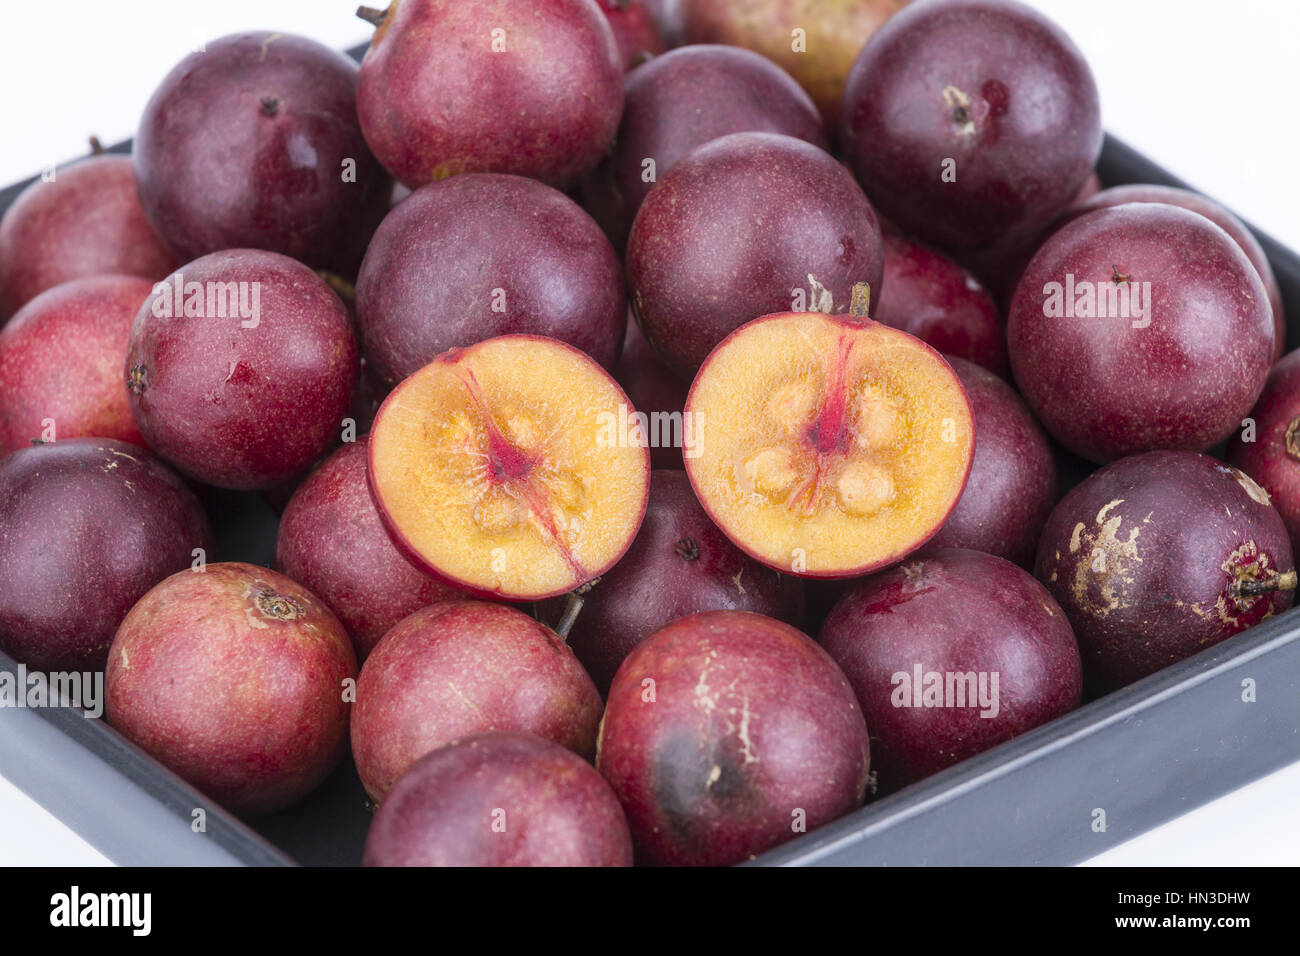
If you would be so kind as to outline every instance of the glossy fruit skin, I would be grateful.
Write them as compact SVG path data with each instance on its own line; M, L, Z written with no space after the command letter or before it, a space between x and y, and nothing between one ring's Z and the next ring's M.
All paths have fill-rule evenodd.
M1221 228L1238 244L1260 276L1265 288L1273 314L1275 333L1275 361L1285 353L1285 313L1280 288L1264 250L1246 225L1232 212L1216 201L1189 190L1150 184L1130 184L1099 191L1077 202L1066 214L1071 219L1095 210L1135 202L1157 202L1177 206L1202 215Z
M0 220L0 326L38 294L72 279L108 274L130 275L156 281L174 270L177 261L153 230L137 197L131 158L124 156L102 154L57 170L53 182L35 181L17 197Z
M765 133L735 133L704 144L673 165L641 205L629 237L626 264L633 305L646 337L668 366L682 376L691 378L710 351L739 326L757 317L797 309L796 294L802 293L804 310L814 308L824 292L833 300L828 312L846 312L854 283L865 282L879 289L884 257L880 229L871 205L846 170L824 151L794 137ZM810 289L810 275L818 285Z
M357 66L346 55L302 36L252 31L226 36L187 56L167 75L146 105L134 145L135 174L141 202L155 228L182 261L231 248L257 248L285 254L315 268L354 276L368 239L386 210L392 182L366 146L356 114ZM355 165L349 180L347 162Z
M624 69L629 71L656 56L665 52L665 46L654 15L642 0L599 0L599 4L613 31Z
M45 422L53 420L55 439L89 436L113 438L140 446L145 445L131 414L121 376L130 330L138 309L153 289L150 281L135 276L113 275L75 279L45 291L28 303L0 331L0 455L27 446L45 434Z
M1250 415L1255 424L1253 441L1243 441L1245 429L1237 431L1228 447L1228 461L1248 475L1264 488L1287 527L1295 551L1300 544L1300 352L1292 352L1273 367L1260 397Z
M1053 234L1029 263L1018 285L1009 312L1007 331L1013 375L1025 400L1051 435L1068 449L1092 461L1103 462L1150 449L1167 448L1202 451L1227 437L1243 421L1264 385L1274 348L1273 320L1262 283L1246 257L1226 233L1202 216L1164 204L1130 204L1083 215ZM1143 317L1050 317L1049 282L1066 289L1072 275L1079 302L1088 288L1141 294L1149 310Z
M515 608L478 601L442 601L408 616L385 635L367 658L358 686L352 729L353 754L363 785L373 798L379 801L418 758L460 737L490 730L511 730L537 734L589 759L593 755L602 706L599 693L571 650L554 632Z
M1002 320L995 302L975 277L951 259L923 245L895 235L884 235L885 256L882 288L870 312L875 320L913 334L940 352L955 355L973 362L1004 378L1009 377L1010 371Z
M689 385L667 367L649 344L633 316L630 313L622 353L613 373L616 380L625 392L632 407L648 417L651 444L650 451L651 467L657 469L683 469L683 446L662 442L662 429L656 429L654 414L670 415L683 413ZM682 445L690 443L683 418ZM658 419L669 422L671 433L672 419Z
M358 374L358 349L350 315L330 286L304 265L277 253L243 249L214 253L187 264L161 283L140 309L132 329L124 372L135 422L151 448L190 476L221 487L243 490L268 489L305 471L339 438L343 418L348 415ZM250 318L173 316L167 315L177 275L187 287L196 282L207 293L240 282L250 312L255 290L259 301L258 314Z
M608 785L590 765L564 748L530 734L498 731L466 736L423 757L397 782L379 808L369 830L363 858L364 866L632 866L632 840L618 802Z
M165 577L192 564L195 548L211 554L213 533L195 495L156 458L136 446L110 439L73 438L22 449L0 457L0 611L0 649L32 667L44 670L102 669L117 626L138 598Z
M619 249L624 249L633 219L650 190L676 162L696 147L730 133L752 131L790 135L824 148L827 144L820 116L810 98L788 74L763 56L738 47L705 44L683 47L650 61L626 79L625 105L613 150L581 184L580 199ZM644 181L646 160L654 159L654 178L649 182Z
M351 638L358 660L362 662L387 631L408 615L434 602L463 595L422 571L405 558L389 536L371 495L367 474L367 437L336 449L294 492L280 520L275 556L275 569L306 587L321 598L339 618Z
M271 812L297 802L324 779L345 754L350 703L344 700L344 682L356 678L356 664L349 639L335 616L307 589L268 569L241 563L218 563L172 575L145 595L126 617L112 642L106 674L106 717L115 729L230 811L245 817Z
M497 174L464 174L418 189L387 216L367 252L357 284L357 315L367 359L381 378L393 385L452 347L463 347L501 334L519 333L545 334L580 348L608 370L617 360L626 323L626 298L619 260L601 229L577 204L556 190L534 180Z
M628 552L588 595L567 640L603 695L607 693L619 665L642 640L672 621L697 612L717 610L743 610L763 614L799 627L802 623L804 606L803 583L797 578L778 574L738 550L705 514L682 470L652 472L650 501L639 534ZM555 624L563 613L562 599L543 605L542 619Z
M864 799L869 769L868 731L846 678L816 643L789 625L747 611L712 611L677 619L638 645L617 671L602 724L597 766L619 796L631 829L639 862L666 865L727 865L742 862L796 836L793 824L801 810L809 831L858 807Z
M998 557L967 549L933 549L855 585L833 608L817 638L850 680L872 733L872 757L880 793L890 793L1079 707L1082 681L1079 649L1066 617L1048 591L1026 571ZM980 702L943 699L942 706L919 706L923 688L912 680L918 664L924 673L976 674L990 694Z
M1097 471L1063 497L1048 519L1039 547L1035 573L1065 610L1079 641L1090 695L1124 686L1217 643L1291 606L1295 592L1281 589L1236 606L1227 591L1235 576L1258 560L1262 571L1285 573L1295 567L1285 525L1264 491L1243 473L1208 456L1182 451L1156 451L1121 459Z
M457 0L404 0L392 6L374 36L361 68L356 109L367 141L386 169L411 188L465 172L514 173L566 190L597 163L614 138L623 101L623 65L613 31L594 0L483 0L470 5ZM505 52L493 51L493 42L505 42ZM514 55L523 46L527 55Z
M840 136L854 172L881 213L910 235L949 251L972 250L1035 235L1071 203L1094 166L1103 142L1096 85L1081 52L1056 25L1029 7L1007 0L919 0L888 20L859 55L846 82Z
M974 455L966 486L952 513L928 545L933 548L963 548L992 554L1028 569L1032 566L1039 536L1058 494L1057 467L1048 438L1014 390L1001 379L981 367L954 356L945 356L965 388L975 418L976 438Z

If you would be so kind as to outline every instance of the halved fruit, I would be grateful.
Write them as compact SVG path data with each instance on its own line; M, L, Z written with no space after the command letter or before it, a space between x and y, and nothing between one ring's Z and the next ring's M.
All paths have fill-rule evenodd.
M958 379L939 354L913 336L854 314L786 313L761 317L737 329L709 355L693 383L685 409L700 437L697 454L684 462L695 492L712 518L738 547L774 569L807 577L838 578L864 574L903 558L937 532L963 492L973 454L974 430L970 404Z
M370 480L380 509L399 544L435 574L475 594L512 601L534 600L569 592L600 576L620 558L637 533L646 507L649 482L649 454L627 397L601 367L577 349L542 336L508 335L447 352L403 381L386 400L374 421L370 441Z

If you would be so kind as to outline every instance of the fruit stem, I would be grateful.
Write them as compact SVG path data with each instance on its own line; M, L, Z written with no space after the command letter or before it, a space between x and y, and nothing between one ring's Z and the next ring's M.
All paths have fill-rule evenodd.
M385 21L387 14L387 9L381 10L363 5L358 7L356 11L356 16L378 28Z
M556 633L563 639L567 641L568 636L580 613L585 603L585 596L601 580L597 578L582 585L566 595L566 605L561 619L555 629Z
M1234 600L1259 596L1277 591L1287 591L1296 589L1298 580L1297 572L1293 570L1279 574L1274 571L1269 571L1267 577L1256 579L1241 579L1233 582L1230 586L1230 593Z
M856 283L852 289L849 311L850 315L861 318L867 318L870 304L870 283Z
M89 144L92 155L101 155L106 151L98 137L92 134L89 138Z

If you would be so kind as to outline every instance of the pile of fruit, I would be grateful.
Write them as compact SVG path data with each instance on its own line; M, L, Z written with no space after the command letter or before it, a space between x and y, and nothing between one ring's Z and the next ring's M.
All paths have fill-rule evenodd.
M375 805L364 862L379 865L729 864L747 859L1229 637L1291 606L1296 580L1291 537L1300 531L1300 363L1284 355L1281 296L1260 247L1233 214L1200 195L1153 185L1102 189L1093 172L1103 140L1096 87L1081 53L1051 21L1012 0L402 0L361 12L376 30L361 66L311 40L277 32L229 35L182 59L147 102L131 156L95 155L27 188L0 221L0 647L35 669L106 671L108 723L224 807L249 817L302 800L349 756ZM281 512L273 571L212 553L226 498L216 488L263 495ZM1058 477L1102 465L1061 497Z

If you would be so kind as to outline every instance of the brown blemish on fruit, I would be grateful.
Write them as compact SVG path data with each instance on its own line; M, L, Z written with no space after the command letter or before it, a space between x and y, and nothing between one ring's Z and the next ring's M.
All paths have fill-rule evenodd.
M305 616L306 610L297 599L284 595L267 585L253 587L251 596L254 609L263 617L277 621L290 621ZM258 624L263 627L268 625Z
M698 559L699 555L699 549L697 544L691 537L686 537L679 540L675 545L674 550L677 555L685 560L690 561Z
M970 97L963 91L950 84L943 88L942 95L946 106L951 113L953 123L957 127L956 131L959 136L969 136L974 134L976 130L975 124L970 109Z
M1092 607L1102 618L1126 605L1122 597L1124 585L1133 583L1130 564L1142 561L1137 549L1137 541L1141 528L1136 526L1128 530L1128 538L1119 538L1122 516L1108 516L1109 512L1122 503L1124 499L1114 499L1101 508L1094 519L1098 527L1091 533L1083 523L1076 525L1071 540L1071 554L1086 548L1086 553L1077 560L1072 588L1074 600L1080 607ZM1098 588L1103 605L1089 599L1090 589L1094 584ZM1099 552L1101 568L1096 567Z
M746 592L741 582L744 571L743 567L732 579L739 593L743 596Z
M130 391L136 395L142 394L148 388L148 376L147 367L143 365L138 365L131 368L127 377L127 385Z
M1290 421L1285 432L1284 441L1285 449L1287 454L1291 459L1300 461L1300 415Z
M1267 506L1271 504L1271 500L1266 490L1257 483L1249 476L1238 469L1229 466L1222 469L1229 473L1247 493L1249 497L1257 503Z
M282 37L282 33L271 33L262 43L260 47L260 53L259 62L264 62L268 52L269 45Z
M263 115L269 117L274 117L278 114L280 104L278 99L271 96L261 98L260 103L259 112Z

